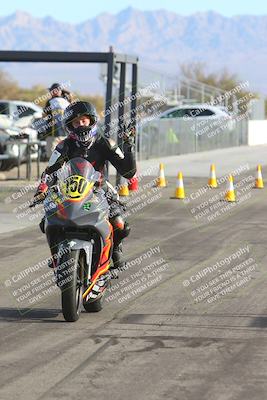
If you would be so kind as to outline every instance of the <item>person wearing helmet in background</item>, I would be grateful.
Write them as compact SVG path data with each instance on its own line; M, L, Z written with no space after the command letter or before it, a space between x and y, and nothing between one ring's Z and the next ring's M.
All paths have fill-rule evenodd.
M54 149L58 143L66 137L65 130L63 124L63 118L64 112L70 103L64 95L63 91L59 83L54 83L48 88L51 98L47 102L44 108L43 112L46 120L49 127L46 134L46 154L48 159L50 158Z
M125 132L123 139L123 152L117 145L113 139L105 137L98 132L97 127L98 116L92 103L79 101L71 104L66 109L64 115L64 125L68 135L62 142L57 145L50 158L46 169L42 175L41 183L37 190L36 195L45 194L48 189L47 180L56 171L63 165L65 161L77 157L82 157L89 161L97 171L101 172L102 180L101 185L105 192L110 206L110 221L114 229L114 244L112 257L114 269L121 269L125 264L122 258L122 240L129 235L130 231L128 223L123 220L121 213L121 207L118 201L118 194L109 182L104 178L104 170L106 161L109 161L123 177L130 179L136 174L136 167L134 143L134 131ZM48 242L52 248L51 239L48 236ZM56 250L51 249L52 255Z

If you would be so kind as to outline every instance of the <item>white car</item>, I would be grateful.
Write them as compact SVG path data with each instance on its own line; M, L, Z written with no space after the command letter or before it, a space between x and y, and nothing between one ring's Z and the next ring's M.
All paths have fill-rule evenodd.
M38 131L31 125L35 120L42 117L42 109L33 103L29 102L20 101L0 100L0 170L7 170L16 165L19 152L19 141L21 144L20 149L21 161L24 162L27 158L27 139L23 138L22 134L25 136L29 137L30 142L36 142L38 139ZM38 146L34 143L31 147L31 159L36 159L38 155Z
M17 121L16 125L21 128L29 126L33 118L42 118L42 108L35 104L35 103L23 101L13 100L0 100L0 126L5 125L1 127L5 128L9 125L13 125L15 121Z
M202 121L211 122L214 120L216 126L216 121L221 124L225 123L230 131L235 128L235 123L234 119L229 112L226 107L218 106L214 106L203 104L193 104L191 105L184 105L172 108L164 112L160 115L160 119L164 119L183 118L184 121L191 121L195 120L197 123ZM199 125L201 126L201 122Z
M161 114L160 118L181 118L185 117L192 118L208 118L229 117L229 113L227 112L225 107L205 105L206 104L195 104L191 105L184 105L172 108L166 111Z

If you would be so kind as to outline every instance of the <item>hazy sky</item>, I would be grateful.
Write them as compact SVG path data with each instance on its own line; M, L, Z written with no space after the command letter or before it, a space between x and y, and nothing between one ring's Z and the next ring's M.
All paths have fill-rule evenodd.
M73 0L46 0L41 2L34 0L14 0L10 1L1 1L0 15L5 16L13 13L17 10L22 10L30 13L35 16L41 17L49 15L59 20L75 23L83 21L93 17L103 12L116 13L130 6L143 10L161 9L162 8L179 13L179 14L186 15L201 11L213 10L226 16L245 14L260 15L267 15L267 2L263 0L256 0L252 1L246 0L144 0Z

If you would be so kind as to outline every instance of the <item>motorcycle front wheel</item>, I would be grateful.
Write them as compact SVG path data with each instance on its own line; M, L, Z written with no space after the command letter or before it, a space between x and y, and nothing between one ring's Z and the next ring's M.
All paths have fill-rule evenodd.
M57 272L57 283L61 290L62 310L64 318L67 322L74 322L78 320L80 315L82 302L83 269L83 260L80 256L80 250L72 250L62 256L58 265Z

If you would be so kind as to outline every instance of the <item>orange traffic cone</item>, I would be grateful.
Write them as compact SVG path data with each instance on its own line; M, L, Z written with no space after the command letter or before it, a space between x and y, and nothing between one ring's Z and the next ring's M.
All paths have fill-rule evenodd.
M235 202L236 200L235 192L234 189L233 176L231 175L229 175L228 185L227 190L225 196L225 200L229 202Z
M164 164L162 163L160 163L159 170L159 177L158 177L156 186L159 187L166 187L167 185L164 172Z
M256 173L256 177L255 184L254 188L260 189L264 188L264 185L262 176L261 165L258 165L257 168Z
M138 191L138 180L137 173L136 173L133 178L130 179L128 183L128 189L131 191Z
M208 186L211 188L217 188L218 186L216 176L215 165L213 164L211 164L210 171L210 175L208 183Z
M177 199L183 199L185 198L185 194L183 180L183 176L182 172L179 172L177 178L175 194L174 198L175 197Z
M120 187L118 192L119 194L119 196L129 196L128 181L124 178L122 176L121 181Z

